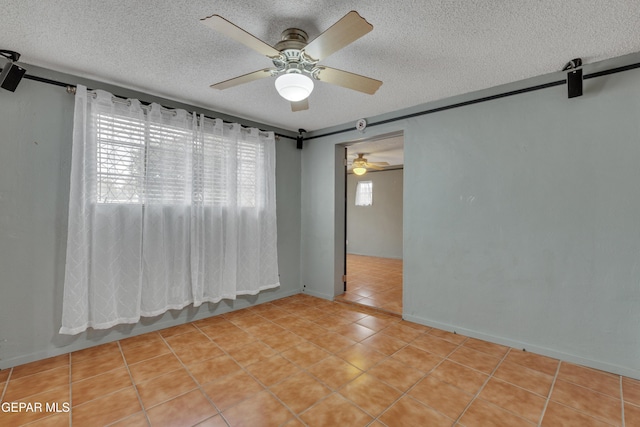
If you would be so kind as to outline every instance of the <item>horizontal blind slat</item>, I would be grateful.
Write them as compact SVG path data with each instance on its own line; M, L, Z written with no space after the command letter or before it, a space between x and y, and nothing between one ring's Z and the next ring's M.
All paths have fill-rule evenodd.
M101 113L96 116L95 125L97 137L97 196L100 203L136 203L189 204L194 201L208 205L224 206L235 201L242 206L253 207L257 205L257 187L260 183L258 176L262 171L261 163L264 159L263 145L252 141L240 141L235 145L219 135L205 135L199 140L194 137L194 131L160 123L145 123L141 120L112 114Z

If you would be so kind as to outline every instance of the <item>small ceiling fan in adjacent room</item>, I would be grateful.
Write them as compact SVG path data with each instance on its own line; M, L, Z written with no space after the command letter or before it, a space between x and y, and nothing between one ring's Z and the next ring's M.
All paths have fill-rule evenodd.
M346 88L373 95L381 85L381 81L349 72L320 65L319 62L335 52L345 47L371 31L374 27L355 11L351 11L312 41L307 44L308 36L306 32L297 28L289 28L282 32L281 40L272 47L219 15L212 15L201 20L204 24L225 35L270 58L274 64L274 68L266 68L211 85L212 88L223 90L242 84L268 77L276 77L275 86L281 96L291 102L292 111L300 111L309 109L307 98L313 90L315 80L337 85Z
M389 162L368 162L366 158L364 158L365 153L358 153L356 158L352 161L350 170L355 174L360 176L365 174L369 169L378 170L383 170L385 166L389 166Z

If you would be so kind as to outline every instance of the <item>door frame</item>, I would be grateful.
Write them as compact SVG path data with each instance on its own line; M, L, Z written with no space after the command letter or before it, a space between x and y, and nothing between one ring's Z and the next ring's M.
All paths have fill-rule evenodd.
M404 137L404 129L394 131L343 142L335 145L335 164L336 168L335 179L335 252L335 268L334 297L347 292L347 248L347 147L351 145L370 142L400 136ZM404 239L404 217L403 219L403 241ZM403 295L404 293L404 280L403 282Z

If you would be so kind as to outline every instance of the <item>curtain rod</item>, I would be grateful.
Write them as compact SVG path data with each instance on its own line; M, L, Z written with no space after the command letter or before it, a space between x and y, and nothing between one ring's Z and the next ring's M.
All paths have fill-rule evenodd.
M409 114L367 124L368 127L389 123L410 118L466 106L484 102L543 89L561 85L566 83L566 79L556 81L498 94L471 100ZM584 75L584 80L622 72L640 68L640 62L628 65ZM315 135L304 139L305 141L312 139L325 137L352 131L354 128L348 128L319 135Z
M76 86L72 85L66 85L66 89L67 93L72 94L76 94ZM112 94L111 95L115 98L122 101L126 101L130 98ZM279 138L282 137L291 139L295 140L296 138L284 135L274 132L274 135ZM145 101L137 100L145 107L149 106L153 103ZM157 104L162 108L169 110L177 110L173 107L169 107L159 104ZM206 118L213 119L211 120L216 120L216 118L212 117L202 114ZM95 94L95 90L89 88L86 90ZM261 132L271 132L261 129L257 129ZM223 120L223 122L228 124L233 123L228 121Z
M76 86L71 84L66 83L55 80L45 78L27 74L25 74L22 78L61 87L65 87L68 93L75 94ZM284 138L296 140L296 137L289 136L274 132L275 137ZM152 103L140 100L139 100L141 104L147 106ZM161 107L171 110L175 110L175 108L161 105ZM117 98L122 99L129 99L123 96L113 95ZM217 118L204 115L204 117L215 120ZM223 120L224 123L234 123L227 121ZM262 129L258 130L265 132L270 132ZM94 90L92 89L88 89L89 91ZM0 72L3 70L0 68Z
M118 96L111 94L112 98L112 102L117 102L121 104L131 105L131 99ZM141 104L140 108L148 112L151 110L151 103L144 101L136 100ZM161 109L173 114L175 117L177 114L178 109L174 108L166 107L156 103ZM97 99L97 94L96 90L87 89L87 92L92 98ZM74 94L76 93L76 87L68 86L66 87L67 93ZM241 124L240 131L249 131L250 127L243 127ZM267 134L270 132L258 129L259 133ZM236 123L228 122L223 120L223 125L231 124L232 125ZM218 120L213 118L200 114L200 116L214 120ZM182 110L187 112L187 114L193 114L183 109ZM195 116L199 119L197 112Z
M368 127L384 124L406 119L466 106L511 96L530 92L561 85L566 83L566 79L548 83L489 96L436 108L422 111L376 122L369 123ZM634 63L628 65L583 75L583 80L599 77L640 68L640 63ZM22 77L31 80L68 88L75 90L75 86L73 85L58 81L26 74ZM304 138L304 141L343 133L351 131L351 127L319 135ZM286 138L294 140L298 138L273 132L278 137ZM144 101L139 101L145 105L151 104ZM204 115L206 118L215 119L215 118ZM173 109L174 108L162 106L165 108ZM127 99L119 96L118 98ZM225 123L231 123L226 120Z

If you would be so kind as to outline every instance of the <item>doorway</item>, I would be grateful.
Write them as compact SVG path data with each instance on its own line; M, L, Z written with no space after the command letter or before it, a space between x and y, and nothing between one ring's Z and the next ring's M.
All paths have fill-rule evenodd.
M346 271L345 292L336 297L337 301L365 306L396 315L402 315L402 263L402 213L404 152L403 147L404 141L402 133L394 133L355 143L345 144L347 161L345 184L345 261ZM353 172L363 172L356 168L364 166L365 172L359 175ZM361 159L367 159L364 165Z

